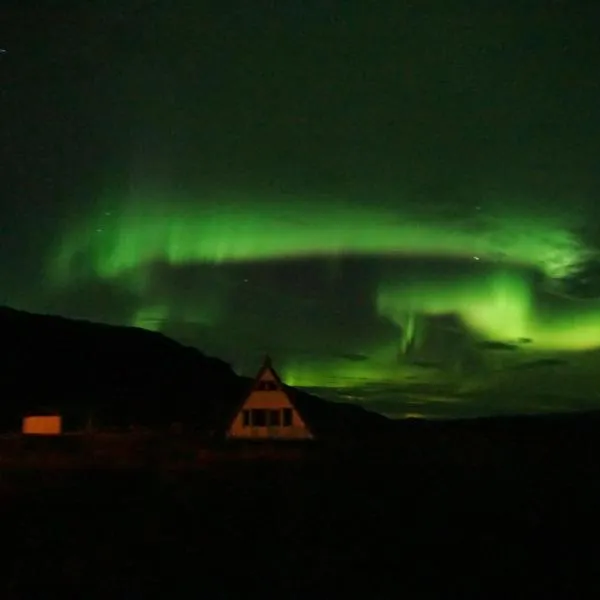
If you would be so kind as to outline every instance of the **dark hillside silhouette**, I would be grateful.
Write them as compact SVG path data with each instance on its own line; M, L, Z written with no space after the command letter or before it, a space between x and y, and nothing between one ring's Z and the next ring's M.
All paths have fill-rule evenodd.
M209 357L196 349L184 346L160 334L137 328L111 326L51 316L32 314L7 308L0 308L0 325L4 355L0 368L3 401L0 422L3 428L16 429L23 414L33 410L58 410L63 413L68 427L80 428L91 418L100 427L139 425L153 427L166 427L175 422L205 432L219 430L252 383L251 379L237 376L228 364L216 358ZM320 431L343 432L353 435L359 432L388 426L391 422L381 416L351 405L333 404L297 390L298 401Z
M299 462L232 460L197 462L193 469L181 470L150 466L132 469L11 467L7 454L1 454L0 502L5 516L4 540L10 556L0 567L1 597L85 596L91 598L145 598L154 593L185 598L193 588L220 599L242 592L263 597L326 597L332 589L372 598L462 598L472 591L480 599L501 588L506 596L574 598L597 587L597 547L600 536L600 415L594 414L491 418L441 422L413 420L395 422L353 406L331 403L290 388L299 409L336 451L323 451L320 443ZM66 412L74 423L93 412L102 424L144 424L165 428L174 420L206 432L220 428L250 388L253 380L237 377L227 364L148 331L92 324L1 309L5 356L2 366L3 425L17 425L21 414L41 405ZM34 444L36 452L58 452L55 444ZM60 440L69 443L80 436L66 436Z

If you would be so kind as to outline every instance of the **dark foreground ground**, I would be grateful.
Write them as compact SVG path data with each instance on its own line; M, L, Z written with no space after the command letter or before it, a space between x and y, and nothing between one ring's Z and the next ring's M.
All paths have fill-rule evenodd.
M381 455L353 456L304 464L228 463L180 473L161 470L96 471L8 470L0 472L3 558L0 562L0 598L184 598L278 597L460 598L472 593L481 598L501 592L510 597L594 597L600 572L599 522L600 514L600 470L590 448L584 456L557 448L542 460L528 461L526 454L506 456L501 460L457 464L440 456L383 459Z

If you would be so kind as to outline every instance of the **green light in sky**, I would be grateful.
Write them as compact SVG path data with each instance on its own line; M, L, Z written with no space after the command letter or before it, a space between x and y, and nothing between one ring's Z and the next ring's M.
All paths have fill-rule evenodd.
M410 280L405 278L381 284L377 298L377 306L380 314L405 327L406 315L416 313L434 315L458 313L470 328L494 339L500 339L526 337L523 333L530 319L531 305L531 285L521 274L500 269L483 269L479 272L456 275L447 281L437 275L423 274Z
M532 283L522 272L500 268L478 274L472 273L446 281L424 276L411 281L399 280L381 283L377 299L379 313L398 324L400 328L405 327L407 314L413 313L433 315L456 313L460 316L469 329L485 339L494 340L532 339L531 348L537 350L587 350L600 347L600 303L593 301L576 303L555 301L551 306L544 305L543 298L534 293Z
M67 233L55 258L51 270L57 280L66 281L71 277L74 263L84 257L100 277L109 278L159 262L170 264L248 262L293 258L359 255L441 256L524 265L538 268L551 277L562 277L574 269L585 257L586 251L568 229L549 220L500 215L487 220L484 228L474 226L470 220L452 222L451 226L435 216L425 218L401 209L382 208L367 202L359 206L330 198L285 196L273 199L231 196L189 198L148 194L111 203L121 208Z
M540 271L548 277L561 278L576 270L589 253L568 228L548 219L499 214L485 220L485 227L474 226L471 220L452 219L451 226L440 218L409 210L387 208L367 203L357 205L323 197L285 196L274 198L228 195L194 198L154 193L111 201L112 212L66 233L50 267L50 274L55 284L68 287L82 271L112 281L130 282L144 304L134 318L135 325L159 329L161 321L190 322L213 328L227 310L226 305L232 291L207 276L201 297L171 297L162 293L160 284L153 283L152 270L157 265L179 266L248 263L286 259L364 256L459 259L460 269L448 274L438 268L425 268L410 275L382 276L376 298L376 311L399 326L399 340L394 348L378 348L366 362L333 361L326 364L287 364L286 376L291 384L312 385L328 380L338 386L349 387L369 381L396 381L415 375L407 365L398 365L397 355L420 341L419 315L458 314L474 337L485 340L533 339L530 350L583 350L600 347L600 307L595 301L586 304L550 303L542 297L531 273Z
M400 362L398 358L398 346L386 344L368 350L368 358L363 361L354 361L341 358L293 359L286 361L280 370L285 383L292 386L315 387L326 387L344 389L357 388L374 383L381 384L398 384L409 380L448 382L448 374L441 371L424 370L417 366Z
M169 307L165 305L150 305L141 308L137 311L132 323L133 326L154 331L161 331L165 321L169 318L170 312Z
M286 384L292 386L313 387L350 388L363 386L374 381L383 383L401 379L401 374L391 361L388 364L370 361L359 363L348 361L331 359L329 360L290 360L286 362L281 370L282 376Z

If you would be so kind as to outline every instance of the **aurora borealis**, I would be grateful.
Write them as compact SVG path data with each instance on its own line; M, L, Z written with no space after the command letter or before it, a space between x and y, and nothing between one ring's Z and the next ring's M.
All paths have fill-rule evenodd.
M440 1L420 8L290 1L273 6L226 8L216 3L134 2L97 9L66 8L33 14L15 5L6 54L1 57L4 113L12 116L5 134L14 143L4 154L2 215L16 226L6 234L3 258L5 302L15 307L153 329L230 361L237 371L251 375L264 351L272 354L285 381L331 398L349 400L395 416L452 416L590 408L600 404L596 390L600 365L599 175L595 162L600 147L598 71L600 46L582 5L547 1L533 10L516 1L485 12L466 0L452 7ZM61 10L80 24L79 32L60 38Z
M93 222L76 228L68 234L59 253L56 268L58 277L70 277L69 267L75 255L89 248L94 271L102 277L112 277L154 262L165 262L169 265L250 262L295 258L323 258L341 256L442 256L479 260L492 260L536 267L550 277L567 276L588 258L586 249L572 233L564 219L546 223L543 218L527 218L526 214L510 216L488 216L465 223L457 222L450 227L435 215L416 215L404 210L401 197L394 208L378 209L325 196L313 198L284 195L264 198L264 193L207 195L200 192L200 199L180 200L175 193L158 194L148 189L134 192L135 196L117 200L118 211L107 211Z

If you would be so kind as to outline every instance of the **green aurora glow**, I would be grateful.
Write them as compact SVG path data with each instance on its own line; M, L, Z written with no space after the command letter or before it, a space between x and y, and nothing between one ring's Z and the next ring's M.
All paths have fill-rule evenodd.
M491 11L485 2L388 2L239 2L80 2L66 23L63 10L29 10L23 0L7 10L2 62L3 144L0 207L3 219L2 304L26 310L151 329L230 362L236 371L251 376L267 351L290 384L313 387L323 397L347 396L383 412L435 415L488 414L495 411L600 406L597 375L600 371L600 172L596 165L600 149L600 39L594 2L500 3Z
M288 196L263 199L230 194L196 199L149 193L123 200L113 199L105 204L119 207L73 229L62 242L50 272L59 280L68 281L72 274L73 262L82 255L89 261L94 272L102 278L114 277L159 261L170 264L248 262L288 258L366 255L444 256L474 260L491 260L538 268L550 277L564 277L588 257L586 249L567 227L553 219L499 213L480 222L454 222L449 226L446 218L424 217L416 212L364 207L326 197L304 197Z
M539 350L590 350L600 346L600 302L596 300L575 302L562 299L535 291L531 278L517 271L499 267L493 270L482 268L480 273L471 273L467 276L455 277L453 281L423 277L416 281L399 281L381 284L377 300L379 312L404 328L407 316L414 313L434 315L454 313L459 315L469 328L484 339L493 340L507 340L532 339L532 348Z
M551 291L562 278L574 274L591 253L569 229L550 219L495 214L478 227L471 222L454 221L451 228L431 215L362 207L326 198L292 197L259 201L251 197L216 195L211 202L194 203L192 199L154 193L133 200L105 202L113 209L66 233L49 269L50 282L56 289L67 288L83 280L97 278L127 288L139 297L139 305L129 324L170 334L169 323L182 323L176 337L189 326L217 332L227 329L227 319L238 292L226 274L228 269L255 268L283 261L307 260L325 264L329 279L338 277L336 262L349 256L379 258L371 311L396 331L396 341L374 341L356 348L369 357L363 361L331 356L300 357L288 352L282 361L281 372L290 385L353 391L366 385L443 385L449 394L478 390L511 378L504 372L516 363L552 352L586 351L600 347L600 302L564 299ZM454 314L463 325L466 349L486 341L509 344L528 339L516 355L479 352L477 371L466 369L464 361L448 359L438 368L424 369L409 356L427 343L428 319ZM177 269L195 269L193 280L200 283L200 293L164 292L164 274ZM450 402L450 397L430 392L428 402ZM343 289L337 291L341 303L345 293ZM426 261L432 261L438 266L429 269ZM256 298L266 290L255 289Z

